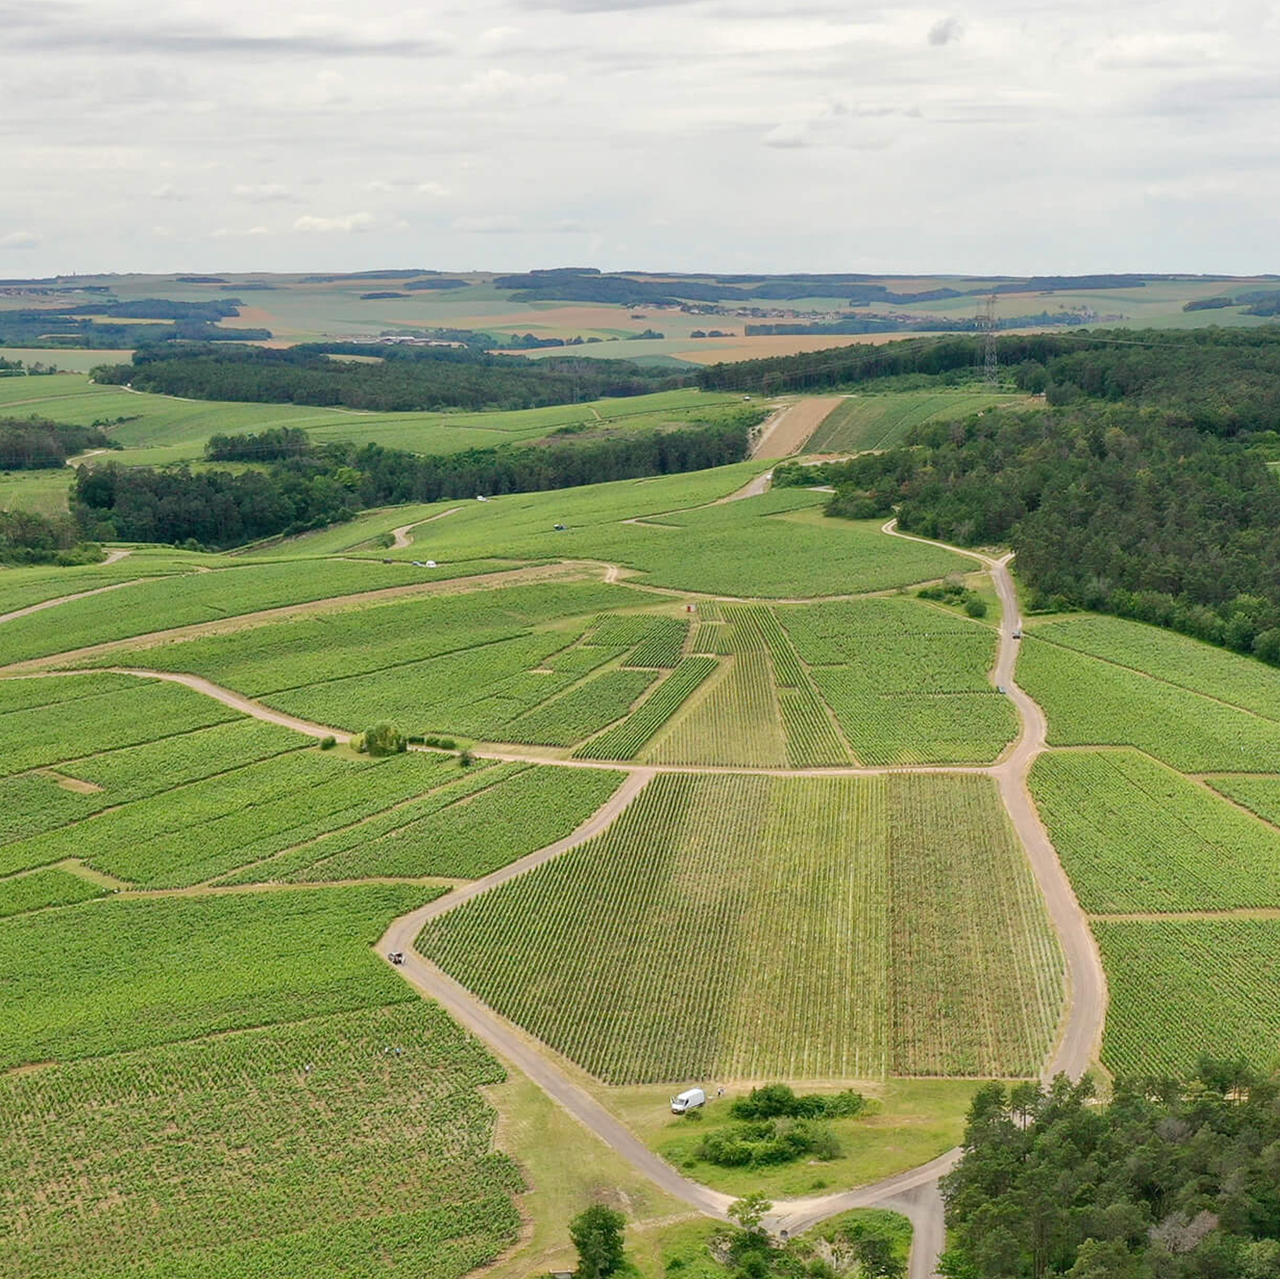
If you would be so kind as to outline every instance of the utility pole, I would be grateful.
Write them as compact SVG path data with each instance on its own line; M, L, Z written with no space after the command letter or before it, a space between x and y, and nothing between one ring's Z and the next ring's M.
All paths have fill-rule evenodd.
M984 383L994 386L997 382L997 365L996 316L997 296L994 292L986 299L979 317L981 330L985 333L984 358Z

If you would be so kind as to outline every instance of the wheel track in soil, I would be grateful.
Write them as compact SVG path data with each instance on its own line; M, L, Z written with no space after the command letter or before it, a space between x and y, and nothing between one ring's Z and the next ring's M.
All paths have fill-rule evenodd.
M1047 720L1038 704L1016 684L1014 676L1021 619L1007 555L999 558L898 532L892 519L882 529L886 533L977 559L990 572L1003 607L998 654L989 678L1007 691L1019 715L1020 733L1011 750L991 766L922 766L796 770L631 765L476 750L479 758L512 759L563 767L613 768L628 775L614 795L570 835L393 921L378 944L380 953L403 952L405 961L394 969L426 997L433 999L496 1054L527 1076L590 1132L666 1193L704 1214L724 1221L733 1198L686 1178L643 1143L564 1071L543 1046L500 1016L414 949L414 942L427 922L573 849L607 828L659 772L750 772L773 776L862 776L901 772L982 774L994 779L1009 817L1027 853L1063 952L1066 983L1064 1011L1055 1045L1041 1073L1046 1080L1061 1072L1078 1079L1088 1068L1100 1045L1107 1000L1106 983L1096 942L1031 799L1026 777L1046 743ZM961 1152L956 1148L921 1166L862 1187L825 1196L779 1201L765 1225L778 1236L792 1235L849 1209L875 1206L897 1210L913 1222L910 1279L932 1279L946 1236L938 1179L957 1164ZM178 683L255 718L317 738L349 739L347 731L294 717L192 674L119 666L114 672ZM73 677L82 671L28 673L29 678Z

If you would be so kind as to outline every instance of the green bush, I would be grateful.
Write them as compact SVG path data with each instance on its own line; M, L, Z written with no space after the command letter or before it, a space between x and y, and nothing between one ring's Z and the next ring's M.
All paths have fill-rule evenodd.
M375 757L382 757L404 752L407 748L407 739L401 731L389 722L382 721L351 738L351 746L359 753L366 753Z
M336 745L336 737L332 735L328 735L321 739L319 746L320 750L325 751L333 749Z
M776 1083L753 1089L747 1097L737 1099L731 1104L730 1111L735 1118L746 1120L786 1117L795 1118L836 1118L858 1115L865 1107L865 1098L852 1089L835 1094L807 1094L799 1096L786 1084Z
M828 1124L809 1119L796 1119L784 1116L738 1124L706 1134L695 1151L698 1159L724 1167L763 1167L792 1162L803 1157L824 1161L839 1158L843 1151L838 1138Z
M976 594L971 593L964 603L964 611L968 617L979 619L985 617L987 612L987 604L981 597Z

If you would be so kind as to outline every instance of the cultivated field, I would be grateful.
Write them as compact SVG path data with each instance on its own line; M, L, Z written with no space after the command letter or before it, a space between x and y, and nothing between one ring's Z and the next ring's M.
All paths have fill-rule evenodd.
M488 1002L608 1082L717 1078L877 1078L889 1073L1033 1074L1057 1022L1061 993L1060 960L1035 888L989 783L981 779L922 777L772 781L757 776L660 776L604 836L430 923L419 942L424 951Z
M993 393L977 387L953 390L855 394L847 397L824 420L808 442L806 451L816 453L848 453L889 448L901 443L913 427L937 420L960 419L989 408L1028 408L1041 406L1044 402L1027 396Z

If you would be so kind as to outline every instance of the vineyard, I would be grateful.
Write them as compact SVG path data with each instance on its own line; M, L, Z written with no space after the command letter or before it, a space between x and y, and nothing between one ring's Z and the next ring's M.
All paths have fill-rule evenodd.
M634 757L718 666L714 659L703 657L687 657L669 674L626 720L580 747L574 753L576 757L587 759L629 759Z
M907 391L884 394L859 394L846 398L820 425L805 448L811 453L843 453L889 448L903 442L913 427L937 420L962 420L980 411L999 406L1034 407L1044 403L1030 397L993 393L975 389Z
M184 897L93 901L0 920L0 970L5 973L6 1016L0 1023L0 1069L40 1061L68 1061L193 1038L200 1035L404 1001L419 1002L411 989L370 957L369 948L392 918L432 898L434 891L421 886L370 885L357 887Z
M493 1006L607 1081L615 1083L706 1078L875 1078L890 1073L1033 1073L1056 1025L1061 996L1060 959L1028 869L985 779L920 777L813 779L661 774L603 836L429 923L419 947ZM890 836L914 828L918 843Z
M52 867L0 879L0 918L25 913L58 905L69 905L103 895L107 890L100 884L92 882L84 877L56 867Z
M1084 909L1096 913L1222 910L1246 907L1280 907L1280 833L1174 772L1131 750L1047 753L1034 764L1030 786L1044 822Z
M413 1003L330 1015L80 1063L61 1064L0 1079L0 1272L14 1276L201 1275L203 1279L305 1274L313 1279L458 1278L498 1256L515 1238L520 1225L510 1197L523 1186L512 1161L493 1151L494 1114L478 1090L503 1078L500 1066L434 1004Z
M1093 921L1107 971L1111 997L1102 1057L1110 1070L1138 1074L1187 1074L1203 1051L1225 1059L1241 1056L1265 1069L1276 1064L1280 1027L1280 919L1233 919L1207 920Z
M1214 776L1207 779L1207 784L1215 790L1251 811L1273 826L1280 827L1280 777L1233 775L1229 776Z
M1159 679L1040 639L1038 630L1028 632L1018 666L1019 683L1040 703L1048 717L1050 745L1131 745L1183 772L1280 772L1280 723ZM1262 677L1267 669L1257 662L1256 669Z

